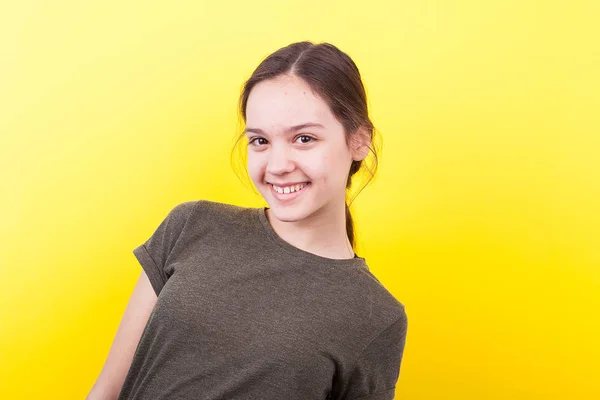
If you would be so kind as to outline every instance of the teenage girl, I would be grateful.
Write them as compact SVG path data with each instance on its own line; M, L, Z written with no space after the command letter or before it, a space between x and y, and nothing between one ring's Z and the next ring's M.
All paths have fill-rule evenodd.
M248 175L269 206L254 208L203 200L186 201L174 207L147 241L132 250L143 268L104 366L87 399L164 399L393 400L406 339L407 317L404 306L371 274L365 259L355 254L353 224L346 197L351 181L372 148L374 129L368 115L365 91L357 67L347 54L328 43L297 42L280 49L263 60L243 87L239 109L246 127L239 137L247 146Z

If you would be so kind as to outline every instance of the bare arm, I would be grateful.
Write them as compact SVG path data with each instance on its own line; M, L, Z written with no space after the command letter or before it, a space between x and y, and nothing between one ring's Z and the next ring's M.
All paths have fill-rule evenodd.
M87 400L113 400L117 398L122 387L144 328L157 300L157 297L145 272L142 271L131 296L102 370L86 399Z

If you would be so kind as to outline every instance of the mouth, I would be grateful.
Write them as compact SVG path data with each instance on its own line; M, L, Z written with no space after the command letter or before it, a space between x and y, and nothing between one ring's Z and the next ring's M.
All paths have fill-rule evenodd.
M285 202L293 200L297 198L307 191L310 188L311 184L310 182L305 182L303 187L298 190L292 192L286 193L281 193L276 190L269 182L269 186L274 197L280 201Z

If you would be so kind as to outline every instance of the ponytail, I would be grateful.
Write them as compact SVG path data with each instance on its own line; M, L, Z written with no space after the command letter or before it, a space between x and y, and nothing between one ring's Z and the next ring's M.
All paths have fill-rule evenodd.
M345 201L346 230L348 238L350 242L354 251L356 245L355 241L354 222L350 210L348 203ZM346 184L346 189L350 189L352 182L352 178L358 171L362 165L362 161L353 161L350 169Z
M355 249L354 227L353 219L348 205L349 204L345 203L346 226L346 229L347 235L353 249Z

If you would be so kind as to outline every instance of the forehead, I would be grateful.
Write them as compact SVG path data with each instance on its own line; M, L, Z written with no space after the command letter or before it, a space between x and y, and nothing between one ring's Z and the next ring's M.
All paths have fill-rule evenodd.
M259 82L252 90L249 96L246 107L246 125L263 129L277 129L309 122L320 123L327 127L337 122L328 105L319 95L315 93L305 81L295 76L285 75Z

